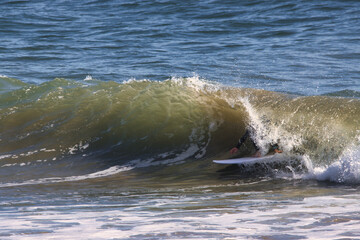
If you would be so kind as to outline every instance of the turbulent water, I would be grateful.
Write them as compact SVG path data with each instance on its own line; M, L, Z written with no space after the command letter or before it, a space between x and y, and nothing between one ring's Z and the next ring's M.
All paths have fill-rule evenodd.
M83 1L79 3L64 1L0 1L0 239L70 239L74 237L90 239L360 239L359 223L360 143L360 51L359 47L360 5L357 1L301 1L211 1L189 2L165 1ZM275 155L276 161L265 164L227 166L214 164L212 160L253 155L255 148L249 139L234 156L229 151L250 126L255 130L251 136L263 155L271 154L271 145L278 144L283 153Z

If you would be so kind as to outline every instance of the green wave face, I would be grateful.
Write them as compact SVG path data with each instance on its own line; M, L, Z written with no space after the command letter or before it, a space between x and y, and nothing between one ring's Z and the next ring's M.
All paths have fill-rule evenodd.
M18 165L23 164L29 165L39 162L54 162L61 159L74 159L70 161L83 161L91 159L112 164L126 163L134 160L167 164L187 160L207 159L223 155L236 144L248 125L253 126L256 130L254 139L265 155L271 144L278 143L285 152L310 156L317 165L329 164L350 145L358 145L360 132L360 100L353 98L343 98L327 96L295 96L261 90L226 87L193 78L172 79L160 82L154 81L131 81L124 83L93 81L76 82L63 79L58 79L38 85L25 84L18 80L1 78L0 111L0 153L2 166ZM248 143L241 149L240 154L250 154L253 150Z

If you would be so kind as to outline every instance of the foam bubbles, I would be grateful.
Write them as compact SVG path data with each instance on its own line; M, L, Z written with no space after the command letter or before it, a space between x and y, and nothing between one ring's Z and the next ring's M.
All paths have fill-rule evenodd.
M91 75L87 75L84 79L84 81L89 81L93 80L93 77Z
M109 176L114 175L121 172L129 171L133 169L133 167L127 166L114 166L107 169L92 173L78 176L60 177L45 178L39 179L29 180L24 182L14 183L8 183L0 184L0 187L6 187L23 186L28 185L43 184L54 183L69 182L80 181L89 179L100 178Z
M115 236L122 239L242 239L337 239L341 236L358 236L359 222L359 194L340 196L317 196L301 195L290 198L283 192L228 191L236 186L221 186L206 186L198 191L192 188L188 189L184 188L180 189L168 188L150 192L132 191L118 195L102 196L103 201L87 202L80 198L80 202L70 204L66 201L59 205L59 199L50 199L29 203L16 199L14 203L8 203L0 213L0 224L3 239L67 239L71 236L76 236L87 239L111 239ZM76 199L76 194L71 195Z
M172 78L168 80L179 85L182 85L193 89L198 92L202 91L211 93L216 91L224 87L224 86L218 83L209 81L201 78L197 75L192 76L194 77L180 78L176 77L172 77Z
M360 183L360 150L359 146L353 146L348 149L340 156L338 160L329 166L325 167L320 167L314 168L311 174L314 177L318 180L323 181L330 181L339 183L356 184Z

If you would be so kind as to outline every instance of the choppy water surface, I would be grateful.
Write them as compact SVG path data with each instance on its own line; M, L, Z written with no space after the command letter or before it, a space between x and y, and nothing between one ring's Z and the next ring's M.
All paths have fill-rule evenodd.
M360 125L360 50L359 46L360 4L356 1L225 1L178 2L174 1L85 1L79 2L57 1L7 1L0 2L0 239L71 239L75 237L86 239L359 239ZM215 165L211 160L250 155L255 151L248 141L235 156L228 153L249 124L257 130L253 136L263 155L268 153L270 145L278 143L283 152L273 163L241 166Z
M36 239L40 236L45 238L66 239L78 234L87 239L253 239L354 239L358 239L359 197L356 190L340 186L329 186L310 181L295 181L281 180L217 181L211 180L207 182L172 184L168 181L160 186L155 183L150 185L123 187L123 179L114 178L106 183L93 182L89 185L76 183L71 186L57 185L55 193L53 186L36 189L36 198L32 189L21 189L22 193L9 199L12 203L2 201L1 224L3 238L15 239L21 237L28 239ZM43 198L52 198L51 203ZM75 185L79 191L73 191ZM91 187L91 191L85 189Z
M0 4L1 14L0 25L2 33L0 37L0 67L2 74L23 80L37 82L47 81L57 77L69 78L79 80L90 74L102 80L124 81L130 78L157 80L164 80L172 76L191 76L194 72L205 78L239 86L263 88L278 91L288 91L305 94L331 93L337 90L346 90L359 91L359 74L358 63L360 55L359 42L359 3L355 1L240 1L200 1L195 2L159 1L88 1L82 2L54 1L50 4L45 1L28 2L5 0Z

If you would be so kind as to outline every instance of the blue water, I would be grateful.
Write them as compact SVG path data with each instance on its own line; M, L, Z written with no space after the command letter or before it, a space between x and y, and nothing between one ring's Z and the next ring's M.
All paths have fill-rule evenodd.
M123 81L133 78L137 79L164 80L173 76L184 77L198 75L206 79L231 85L310 95L324 94L344 90L360 91L360 72L359 68L360 52L360 3L356 1L179 1L53 1L5 1L0 2L0 74L30 82L38 83L51 80L57 77L76 80L82 80L88 75L104 81Z
M360 175L360 1L259 1L175 1L165 0L147 1L95 0L73 1L64 0L44 1L0 0L0 239L295 239L359 239ZM253 137L264 155L271 144L278 143L284 154L274 156L275 162L251 166L225 166L214 164L212 160L236 157L228 152L237 142L247 125L252 125L256 132ZM238 151L237 157L250 156L253 145L249 142Z

